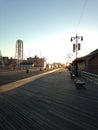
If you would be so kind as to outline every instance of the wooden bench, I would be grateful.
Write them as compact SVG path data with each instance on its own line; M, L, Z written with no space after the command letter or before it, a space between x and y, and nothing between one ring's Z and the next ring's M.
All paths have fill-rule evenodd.
M76 79L75 82L76 86L79 87L83 87L85 84L85 82L79 79Z

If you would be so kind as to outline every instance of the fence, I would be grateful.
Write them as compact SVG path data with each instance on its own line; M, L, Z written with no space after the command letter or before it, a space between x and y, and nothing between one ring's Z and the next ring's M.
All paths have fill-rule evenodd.
M90 73L83 71L81 71L81 76L87 80L88 80L97 85L98 85L98 75Z

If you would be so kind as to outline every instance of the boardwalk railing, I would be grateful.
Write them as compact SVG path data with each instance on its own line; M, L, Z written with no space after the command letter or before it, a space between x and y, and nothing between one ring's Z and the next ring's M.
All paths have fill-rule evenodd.
M81 76L95 84L98 85L98 75L90 73L83 71L81 71Z

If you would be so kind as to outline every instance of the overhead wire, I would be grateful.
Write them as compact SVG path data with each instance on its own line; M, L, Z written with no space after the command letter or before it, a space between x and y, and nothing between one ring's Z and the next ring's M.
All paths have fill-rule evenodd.
M76 31L76 33L79 28L81 21L83 17L84 12L87 4L87 0L85 0L82 10L80 16L79 20L77 24Z

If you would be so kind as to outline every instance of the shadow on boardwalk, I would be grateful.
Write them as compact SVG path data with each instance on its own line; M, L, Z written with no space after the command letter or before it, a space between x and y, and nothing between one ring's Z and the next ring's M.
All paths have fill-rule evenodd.
M46 75L28 83L17 88L7 92L0 95L0 129L3 130L56 130L97 130L98 128L98 95L96 90L97 90L96 86L93 90L91 86L87 86L86 90L81 90L76 88L73 81L70 79L69 72L66 70L61 70L50 74Z

